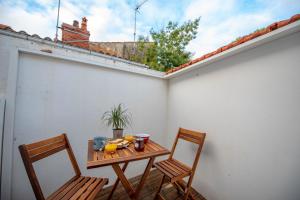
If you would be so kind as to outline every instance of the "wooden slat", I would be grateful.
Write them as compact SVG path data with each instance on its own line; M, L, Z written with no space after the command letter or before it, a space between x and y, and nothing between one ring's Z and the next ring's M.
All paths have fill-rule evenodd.
M152 147L151 144L148 144L146 145L150 152L155 152L156 151L155 148Z
M42 146L52 144L50 143L55 143L60 141L64 141L64 135L58 135L60 136L56 136L48 139L33 143L29 144L26 145L28 151L32 150L33 149L38 148Z
M171 174L172 174L173 177L180 175L182 173L179 173L172 169L166 162L163 161L159 163L162 168L163 168Z
M187 135L180 134L179 137L180 138L184 140L198 144L202 143L201 142L200 140L196 139L195 139L191 137L185 136Z
M125 149L127 149L127 153L128 151L130 155L133 156L137 155L137 153L133 147L131 146L129 146Z
M188 170L185 166L182 166L178 163L174 164L176 163L172 160L165 160L157 163L155 163L155 167L165 174L166 176L170 178L171 182L172 183L185 177L190 175L191 171L192 170Z
M87 200L94 200L94 199L99 192L104 186L105 185L108 183L108 179L102 179L102 180L97 186L90 194L87 198Z
M90 195L93 190L95 190L95 188L99 185L102 180L100 179L96 179L85 191L81 194L79 200L84 200Z
M117 150L116 153L111 154L112 156L112 158L119 158L119 156L117 152L118 152Z
M119 157L126 157L127 156L124 151L124 149L120 149L122 150L118 151Z
M144 152L147 153L151 153L151 151L148 147L148 145L145 145L144 148Z
M126 148L125 148L122 150L126 157L131 156L132 156L132 153Z
M149 146L156 151L157 151L161 150L152 142L148 142L150 143L146 145Z
M94 155L93 157L94 152L93 145L93 140L89 140L88 143L88 160L94 160Z
M187 130L189 129L180 128L179 131L179 133L182 133L188 135L194 136L194 137L203 139L203 135L204 137L203 133L197 131Z
M92 149L92 141L91 139L88 143L89 147L88 148L88 156L87 167L88 169L103 166L107 166L107 165L123 163L128 161L132 161L150 158L150 157L157 156L166 155L170 153L167 149L150 140L149 140L147 144L145 144L145 150L141 152L136 151L133 144L131 144L126 148L120 149L119 148L115 154L109 155L107 153L103 153L103 157L101 153L97 153L97 158L93 157L94 153L97 152Z
M46 199L49 200L54 200L63 198L66 194L80 182L84 179L84 177L80 177L71 183L66 186L68 187L66 187L62 190L58 191L60 192L55 192L55 195L51 195Z
M62 200L67 200L71 198L79 189L91 179L90 177L84 177L84 179L78 183L65 194L61 199Z
M103 151L98 151L96 152L97 154L97 160L102 160L104 156L104 155Z
M192 133L180 132L179 134L183 136L189 137L197 140L202 140L203 138L200 133L196 135L196 133Z
M77 190L76 193L73 194L71 198L68 199L71 200L76 200L90 187L97 179L93 177L94 178L90 178L85 184L80 187L81 188Z
M184 176L188 175L192 172L190 171L186 171L176 165L171 162L168 163L172 166L172 167L177 169L177 170L181 172L179 176L181 177Z
M94 151L93 154L93 158L94 160L98 160L98 155L96 151Z
M104 185L108 183L108 179L97 178L93 177L80 177L74 180L73 181L74 177L64 185L58 190L47 198L47 200L55 200L84 199L93 199L96 195L103 187Z
M47 144L49 145L46 145L36 148L33 149L28 151L29 156L32 157L33 157L39 154L46 153L48 151L50 151L56 148L65 147L66 147L66 145L65 141L58 141L58 142Z
M159 151L165 149L160 145L158 144L153 141L150 141L150 145L155 146L158 150Z
M173 170L178 174L181 174L187 172L185 171L181 168L180 168L168 160L166 160L165 163Z
M174 159L170 159L170 163L171 162L181 168L186 171L191 171L192 169L188 166L181 162L173 158Z
M68 181L62 186L48 197L47 199L50 200L52 199L67 188L68 186L78 179L82 178L81 177L75 176Z
M163 173L169 177L169 178L173 178L174 177L173 174L166 170L161 164L162 163L156 163L153 165Z
M42 153L38 154L35 154L37 155L31 157L31 161L34 162L38 161L38 160L42 159L51 155L59 152L65 149L65 145L60 145L62 146L57 147Z
M192 142L199 144L201 144L203 142L205 135L205 134L198 132L185 129L181 128L179 130L179 135L178 133L179 138Z

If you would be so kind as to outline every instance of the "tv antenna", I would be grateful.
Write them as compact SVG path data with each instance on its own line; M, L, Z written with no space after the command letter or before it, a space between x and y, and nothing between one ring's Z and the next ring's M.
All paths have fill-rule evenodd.
M58 25L59 21L60 7L60 0L58 0L58 4L57 15L56 28L56 32L54 41L57 42L58 40L58 30L59 26Z
M134 9L135 13L134 24L134 42L135 44L136 36L136 25L137 17L137 13L139 13L139 11L142 5L146 3L148 0L143 0L141 3L137 4L136 5Z

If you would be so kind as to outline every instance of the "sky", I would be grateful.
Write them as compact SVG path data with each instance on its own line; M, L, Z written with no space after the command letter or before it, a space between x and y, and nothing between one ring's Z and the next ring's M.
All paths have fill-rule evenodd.
M187 50L193 53L195 58L214 50L229 43L239 37L250 33L258 29L266 26L274 22L289 18L295 14L300 13L300 0L191 0L149 0L141 7L140 12L137 16L137 35L142 35L147 36L151 28L158 30L162 28L170 21L175 21L181 23L185 21L201 17L198 30L197 38L189 43ZM77 20L80 22L83 16L87 17L88 21L88 30L91 32L90 41L132 41L134 29L134 7L143 0L61 0L61 5L59 25L63 22L72 24L73 20ZM43 37L55 38L58 0L0 0L0 24L5 24L10 26L17 31L23 30L30 34L37 34Z

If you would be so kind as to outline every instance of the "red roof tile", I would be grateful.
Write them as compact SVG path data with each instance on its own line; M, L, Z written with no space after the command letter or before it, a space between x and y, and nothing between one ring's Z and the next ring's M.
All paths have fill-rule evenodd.
M178 71L191 65L204 60L215 55L225 51L229 49L237 46L241 44L249 41L255 38L263 35L282 27L294 22L298 20L300 20L300 14L296 14L289 19L276 22L272 24L261 30L257 31L254 32L248 35L242 37L236 41L230 43L212 52L206 54L187 63L181 65L177 67L171 69L166 73L169 74Z
M12 30L11 27L3 24L0 24L0 29L5 30Z
M91 43L90 42L89 47L85 48L76 46L77 45L73 45L70 43L67 44L61 41L57 41L60 43L63 43L65 45L77 47L82 49L86 49L91 51L103 54L111 56L118 57L116 52L115 52L112 50L105 48L94 45ZM2 24L0 24L0 30L5 30L16 33L22 35L30 36L33 37L49 41L53 41L54 42L51 38L48 37L42 38L38 35L36 34L31 35L24 31L20 31L18 32L14 30L9 26ZM123 57L122 59L124 59Z

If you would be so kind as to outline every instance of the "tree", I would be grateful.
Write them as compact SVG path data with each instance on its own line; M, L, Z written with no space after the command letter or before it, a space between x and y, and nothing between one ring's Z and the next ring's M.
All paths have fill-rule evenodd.
M188 21L179 26L178 22L169 22L166 27L156 31L153 28L149 31L153 42L150 42L148 37L140 36L137 43L137 52L132 58L133 61L139 62L143 63L147 65L152 69L162 71L166 71L172 68L172 67L176 67L187 62L191 60L192 53L185 50L186 46L188 45L191 40L195 39L197 34L197 30L199 25L200 17L192 21Z

